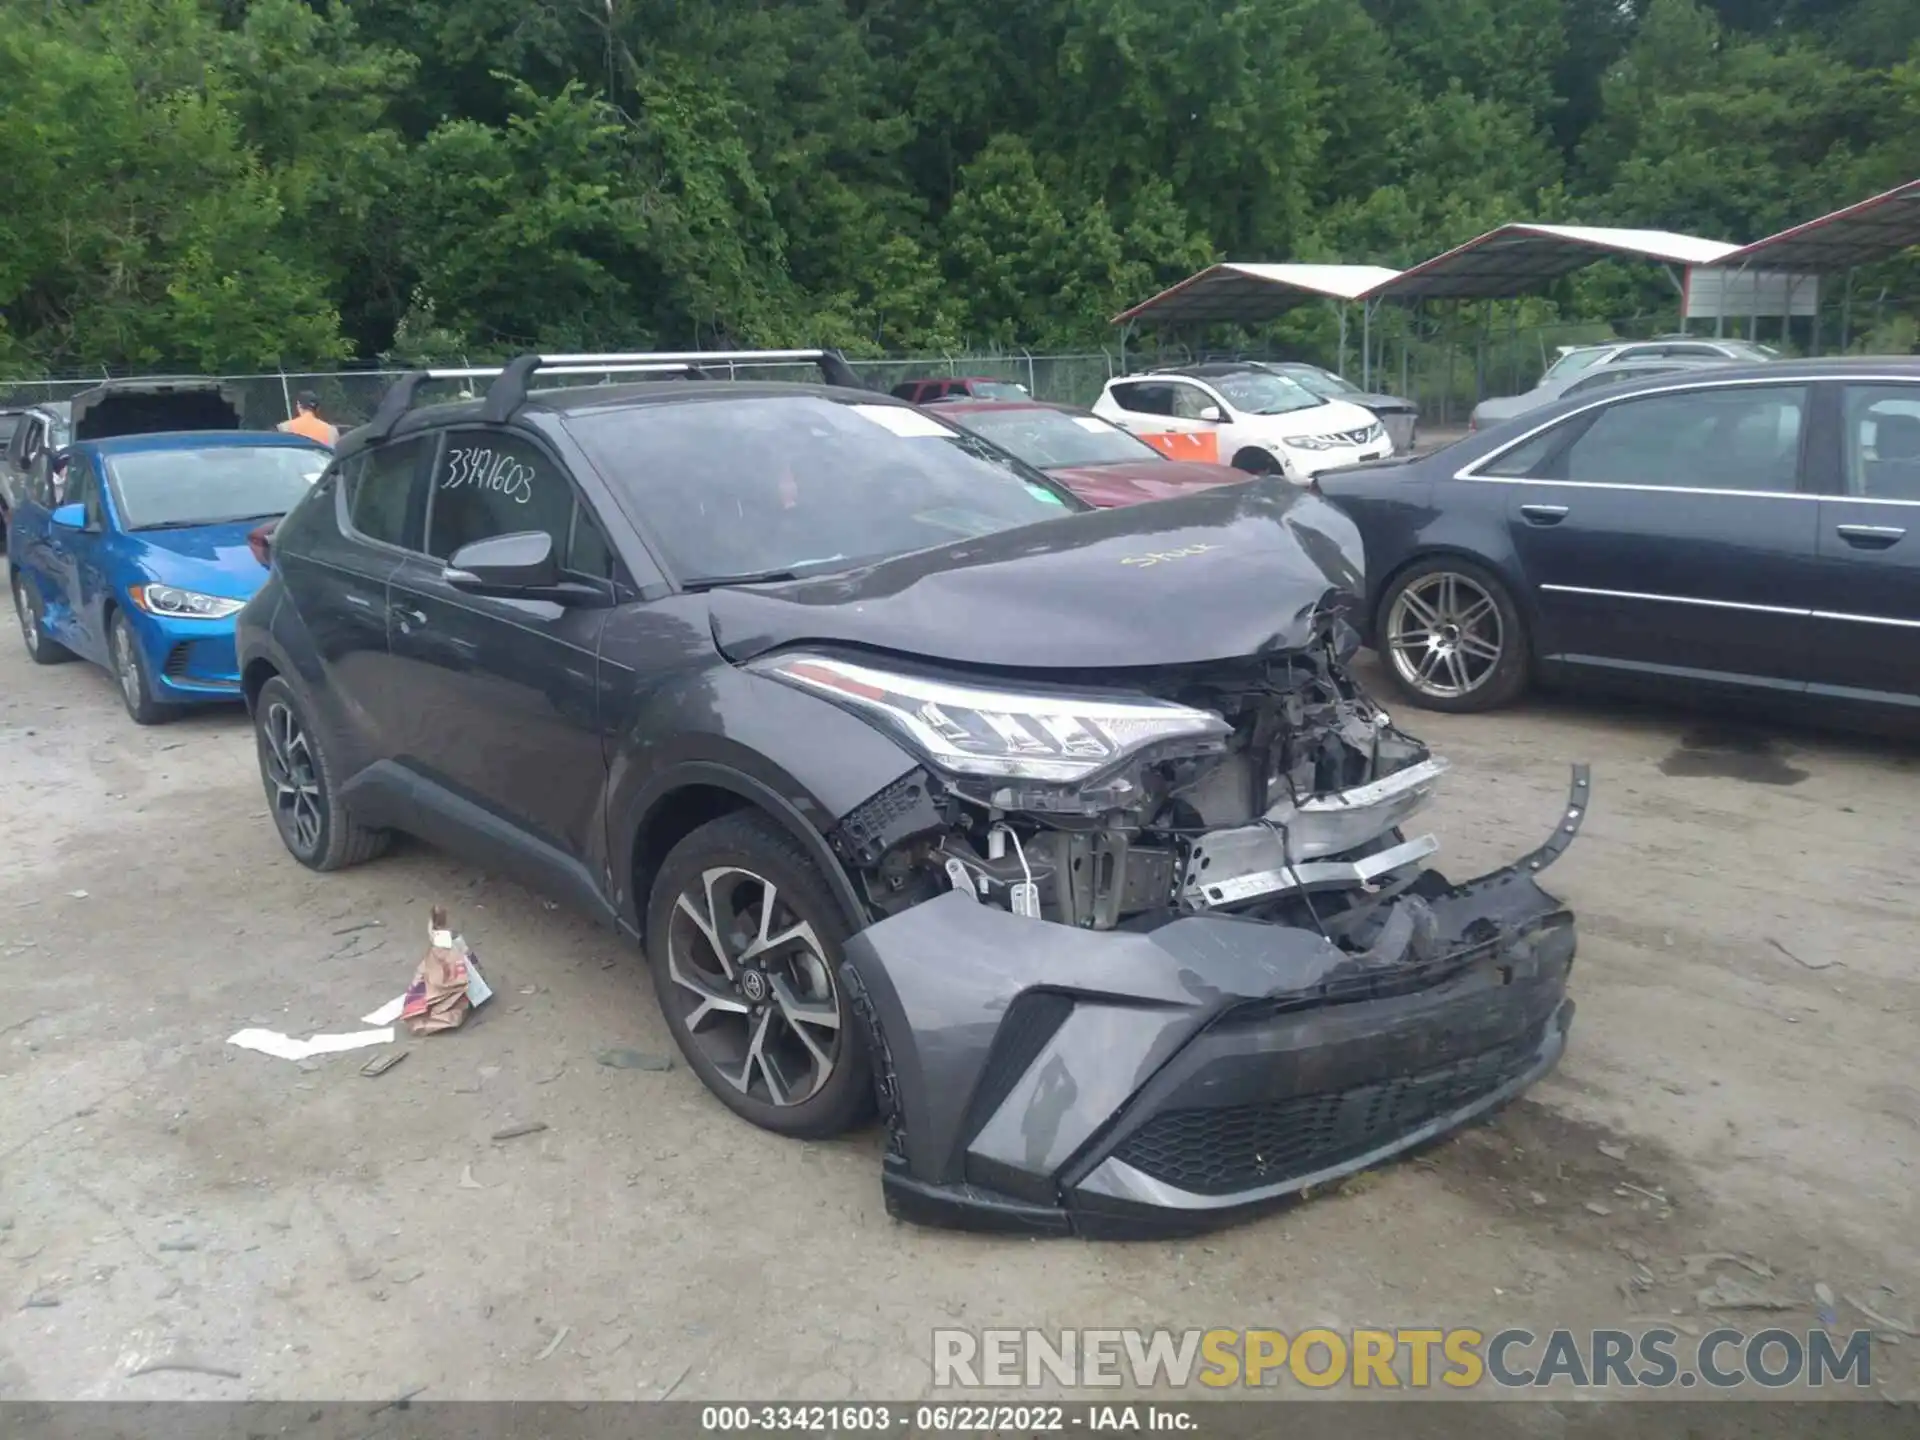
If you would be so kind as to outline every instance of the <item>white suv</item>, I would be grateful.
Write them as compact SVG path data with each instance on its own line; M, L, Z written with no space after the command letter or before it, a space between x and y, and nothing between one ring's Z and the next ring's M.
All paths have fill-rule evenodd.
M1210 459L1254 474L1280 474L1301 485L1323 470L1388 457L1393 445L1374 413L1350 401L1320 398L1296 381L1263 368L1231 364L1206 364L1175 372L1157 372L1109 380L1093 411L1177 458Z

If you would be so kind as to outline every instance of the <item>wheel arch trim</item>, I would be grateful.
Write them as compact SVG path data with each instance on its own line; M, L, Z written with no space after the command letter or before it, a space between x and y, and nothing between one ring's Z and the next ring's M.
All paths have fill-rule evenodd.
M814 861L853 931L862 929L872 920L847 873L824 836L795 803L762 780L722 761L688 760L652 777L631 803L618 830L619 849L615 859L615 885L621 875L631 875L641 834L675 794L696 787L718 788L732 793L782 827ZM646 927L645 899L635 887L629 892L633 923L643 935Z

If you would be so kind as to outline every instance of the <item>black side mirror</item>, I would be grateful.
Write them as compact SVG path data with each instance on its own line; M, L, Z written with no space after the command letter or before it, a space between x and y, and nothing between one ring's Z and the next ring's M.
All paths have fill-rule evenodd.
M443 574L447 583L457 589L474 594L521 598L554 598L546 594L560 586L560 570L550 535L543 532L521 532L473 542L456 551Z

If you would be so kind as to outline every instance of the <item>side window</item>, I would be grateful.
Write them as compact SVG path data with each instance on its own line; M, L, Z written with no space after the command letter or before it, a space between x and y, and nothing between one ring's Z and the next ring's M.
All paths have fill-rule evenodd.
M1501 478L1548 478L1547 464L1551 455L1565 437L1569 425L1578 425L1582 421L1575 419L1549 428L1521 443L1480 467L1478 473Z
M100 528L105 520L97 473L94 464L86 457L75 457L69 461L56 485L59 491L55 504L82 504L85 508L87 529Z
M1130 382L1112 386L1110 393L1117 404L1126 411L1138 414L1169 416L1173 414L1173 386L1163 382Z
M1180 383L1172 386L1173 394L1173 414L1179 418L1196 420L1201 418L1202 411L1217 404L1206 391L1195 385Z
M1853 496L1920 502L1920 385L1851 385L1845 388L1842 410L1846 493Z
M426 551L445 560L466 544L514 533L543 531L552 537L555 555L566 557L572 534L573 489L566 475L531 440L501 431L456 430L449 434L434 469Z
M575 504L571 537L564 554L565 569L580 575L609 580L615 578L615 560L611 547L599 525L584 504Z
M1629 399L1602 409L1556 464L1554 478L1585 482L1746 491L1795 491L1807 394L1802 386L1742 386L1679 392Z
M421 436L386 443L349 461L342 471L346 505L352 527L364 537L411 550L420 550L424 489L420 477L429 440Z

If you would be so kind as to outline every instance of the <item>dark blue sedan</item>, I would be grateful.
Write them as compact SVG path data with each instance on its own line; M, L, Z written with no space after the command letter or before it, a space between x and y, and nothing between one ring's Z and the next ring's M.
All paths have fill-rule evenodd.
M26 649L42 665L78 656L111 670L135 722L153 724L184 705L240 698L234 646L234 617L267 577L264 546L254 532L285 514L326 467L331 454L310 440L288 434L223 431L141 435L77 443L14 508L8 531L9 582Z
M1667 691L1696 688L1920 710L1920 359L1891 357L1695 369L1605 388L1535 410L1414 461L1323 473L1318 488L1357 523L1366 545L1369 635L1395 684L1416 704L1444 711L1484 711L1515 699L1535 678L1616 678Z

